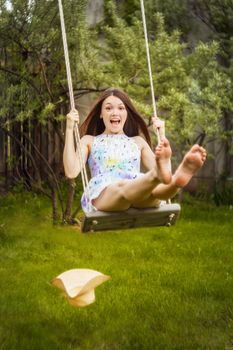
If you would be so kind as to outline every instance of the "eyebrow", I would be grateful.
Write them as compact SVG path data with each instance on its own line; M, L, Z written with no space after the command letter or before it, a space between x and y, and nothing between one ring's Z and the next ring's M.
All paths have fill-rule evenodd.
M112 107L113 104L109 102L108 102L104 105L106 106L107 105L111 105ZM123 102L122 102L117 105L119 106L121 105L125 106Z

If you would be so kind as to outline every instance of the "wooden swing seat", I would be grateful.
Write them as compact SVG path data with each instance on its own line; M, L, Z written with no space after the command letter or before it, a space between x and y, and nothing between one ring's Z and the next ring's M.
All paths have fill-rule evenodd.
M159 208L155 208L139 209L131 208L125 211L119 212L109 212L97 211L85 214L81 221L81 232L86 232L91 231L91 232L107 230L112 230L141 227L168 226L174 225L179 215L181 208L179 204L175 203L171 204L162 204Z

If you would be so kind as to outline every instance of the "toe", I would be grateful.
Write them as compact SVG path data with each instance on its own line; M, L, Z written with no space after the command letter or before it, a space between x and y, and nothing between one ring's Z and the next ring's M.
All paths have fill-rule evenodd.
M197 144L196 144L192 146L191 150L194 152L195 152L200 150L200 146Z

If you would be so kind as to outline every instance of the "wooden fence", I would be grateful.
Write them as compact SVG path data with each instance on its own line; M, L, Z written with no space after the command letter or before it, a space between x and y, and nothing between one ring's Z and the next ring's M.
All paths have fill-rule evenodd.
M10 127L9 126L4 129L0 129L0 165L1 187L7 190L10 185L22 179L26 179L27 182L46 179L49 172L53 171L58 176L63 173L62 155L64 144L64 124L49 121L45 126L35 121L28 121L24 123L19 122L15 123Z
M36 121L32 122L28 121L24 123L15 123L6 130L0 129L0 188L7 190L13 184L23 179L30 187L30 182L47 179L48 175L52 170L57 177L64 174L62 158L64 143L64 131L65 127L63 123L51 122L50 120L46 125L42 125ZM227 169L229 179L233 179L233 156L227 154L223 146L218 143L212 143L209 150L212 155L207 161L204 167L194 178L189 185L188 189L192 192L205 188L206 192L211 192L216 182Z

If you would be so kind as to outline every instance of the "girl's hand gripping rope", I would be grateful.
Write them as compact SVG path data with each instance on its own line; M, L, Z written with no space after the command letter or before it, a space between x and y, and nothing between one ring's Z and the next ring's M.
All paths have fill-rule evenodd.
M78 111L75 109L71 110L67 115L67 121L66 126L67 124L67 129L69 129L73 130L76 123L78 124L80 120Z
M152 117L153 127L153 129L157 136L158 133L159 140L158 140L159 142L165 139L165 122L157 117Z

